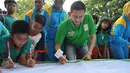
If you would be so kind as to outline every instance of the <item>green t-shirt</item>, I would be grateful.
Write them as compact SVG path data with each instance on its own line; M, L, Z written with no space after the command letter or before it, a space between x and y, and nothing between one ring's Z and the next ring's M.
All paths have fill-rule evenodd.
M96 43L97 46L103 45L107 44L106 45L108 44L109 36L108 31L105 32L96 34L96 40L97 38Z
M9 35L9 32L1 22L0 20L0 37L7 35Z
M84 17L83 21L82 21L78 27L77 28L73 22L72 22L71 18L69 18L62 22L59 26L56 34L56 38L55 43L58 44L62 44L62 43L64 39L69 42L76 46L81 46L86 45L88 40L88 36L96 33L96 28L93 20L91 15L87 15L87 13Z
M11 30L11 26L14 21L19 20L15 17L12 17L7 15L3 15L4 17L4 22L3 23L9 32ZM3 20L1 16L0 17L0 21L2 21Z
M8 51L7 46L7 42L9 41L10 55L10 56L14 62L16 62L20 54L25 54L29 53L30 47L30 39L28 39L25 45L17 50L12 47L10 40L10 36L6 36L1 38L0 39L0 62L2 62L6 57L7 59L8 55L7 51L8 53L7 49Z

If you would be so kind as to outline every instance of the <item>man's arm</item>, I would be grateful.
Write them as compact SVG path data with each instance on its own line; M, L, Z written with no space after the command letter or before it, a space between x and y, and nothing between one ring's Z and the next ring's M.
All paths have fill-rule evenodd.
M91 39L90 38L90 43L87 54L82 58L85 60L91 59L92 51L94 47L96 38L96 34L94 34L90 35Z
M91 38L89 47L88 52L92 53L92 51L94 47L96 39L96 34L93 34L90 36Z
M62 44L55 44L55 50L58 51L60 49L61 45Z
M60 63L62 64L66 63L66 59L67 60L65 55L63 55L58 58ZM62 50L60 49L61 45L62 44L57 44L56 43L55 48L57 54L58 50Z

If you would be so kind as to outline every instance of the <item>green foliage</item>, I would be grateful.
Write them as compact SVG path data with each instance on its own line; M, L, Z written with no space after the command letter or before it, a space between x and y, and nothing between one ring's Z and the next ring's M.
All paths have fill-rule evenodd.
M17 3L17 9L15 13L14 14L17 18L22 19L23 19L27 12L34 7L34 3L33 0L18 0ZM51 5L50 2L53 0L48 1L50 0L46 0L45 4L43 8Z
M25 17L26 12L33 8L33 0L18 0L17 3L17 9L14 15L18 18L21 19L23 19L24 15Z
M104 18L115 19L119 17L120 15L121 17L123 7L126 2L128 2L128 0L81 0L85 3L86 7L86 12L91 14L95 14L99 16L100 18Z

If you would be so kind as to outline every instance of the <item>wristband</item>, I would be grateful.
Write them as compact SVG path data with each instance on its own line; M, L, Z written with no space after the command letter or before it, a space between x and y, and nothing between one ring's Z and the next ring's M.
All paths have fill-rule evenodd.
M91 52L86 52L91 55L93 54Z

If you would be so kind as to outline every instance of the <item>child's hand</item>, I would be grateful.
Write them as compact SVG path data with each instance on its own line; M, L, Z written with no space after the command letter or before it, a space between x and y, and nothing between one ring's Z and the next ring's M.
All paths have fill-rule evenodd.
M31 58L30 57L27 61L27 66L32 67L34 67L35 63L35 61Z
M4 60L2 63L2 67L7 68L13 68L14 66L14 62L12 60L8 59Z

